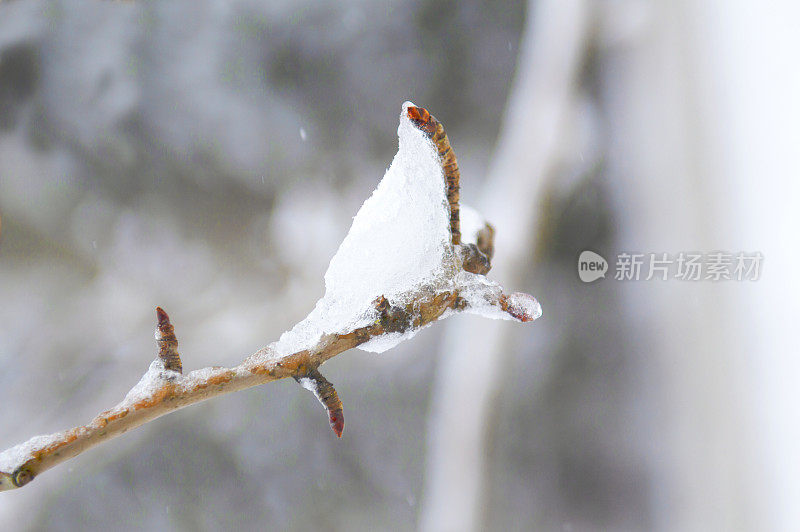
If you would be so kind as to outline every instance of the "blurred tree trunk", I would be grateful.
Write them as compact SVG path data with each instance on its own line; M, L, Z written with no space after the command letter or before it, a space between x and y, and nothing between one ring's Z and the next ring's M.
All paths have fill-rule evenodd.
M796 442L800 440L795 379L800 370L790 320L797 314L800 295L789 268L800 259L797 245L798 147L800 76L793 63L800 40L787 21L796 20L800 7L785 1L767 11L739 3L650 2L625 0L590 5L598 8L597 90L608 136L608 167L605 179L619 222L617 247L620 252L762 252L765 258L761 280L755 283L669 282L619 283L629 351L643 366L641 403L630 406L646 413L649 435L641 441L649 464L651 519L655 529L674 530L765 528L790 531L799 522ZM514 88L480 209L497 228L498 275L509 283L520 280L526 252L534 245L535 212L530 212L531 198L542 196L544 181L553 170L565 106L573 104L574 82L587 37L589 2L532 2ZM430 415L426 493L421 516L422 530L473 530L481 528L490 404L502 381L503 351L514 333L496 322L477 330L465 319L448 324ZM549 311L545 304L542 326L546 326Z
M496 228L496 267L489 275L504 279L508 286L520 285L530 265L526 260L535 244L535 230L538 220L537 202L542 194L545 178L553 170L562 141L565 116L575 95L575 81L584 56L588 29L588 3L582 0L530 1L525 32L521 43L516 76L490 171L481 195L479 210ZM501 384L504 353L514 333L505 322L483 323L480 330L467 318L449 324L443 341L430 412L426 483L420 526L424 530L476 530L481 528L485 488L486 446L491 402Z
M798 441L798 418L794 409L798 398L786 376L798 374L797 356L787 356L794 342L777 325L797 312L798 293L779 295L787 287L775 278L779 258L798 253L780 244L792 240L785 228L800 226L797 216L772 224L776 212L788 212L797 190L796 136L791 148L780 119L784 103L797 102L797 70L793 65L794 93L780 83L784 73L776 65L796 63L798 37L782 42L790 33L786 20L796 20L797 6L784 1L768 10L740 3L621 2L605 12L606 29L627 27L628 31L607 32L601 67L603 100L610 135L609 184L615 196L622 229L619 238L620 251L663 252L761 251L766 256L761 282L630 283L622 285L634 347L646 361L655 404L650 453L653 472L654 525L663 530L797 529L797 453L781 442ZM631 10L644 14L636 24L620 24L620 17ZM787 159L795 170L790 184L784 173ZM782 193L788 185L795 194Z

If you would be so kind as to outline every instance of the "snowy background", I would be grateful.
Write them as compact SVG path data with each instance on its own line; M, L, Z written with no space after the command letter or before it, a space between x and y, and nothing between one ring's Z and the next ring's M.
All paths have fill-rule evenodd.
M405 99L430 109L447 127L462 173L462 200L481 209L499 230L493 278L538 297L545 317L527 326L460 315L381 355L350 351L322 367L345 403L345 438L335 438L317 401L290 379L224 397L167 416L46 472L26 489L0 494L0 520L23 530L127 529L448 530L586 530L797 529L800 467L796 343L792 333L800 297L791 265L798 264L798 157L798 38L792 28L799 9L787 0L766 9L746 2L609 0L349 2L120 2L16 0L0 4L0 448L82 423L122 399L155 357L155 306L164 306L175 324L185 369L236 364L302 319L322 294L324 272L360 204L369 196L397 150L397 115ZM749 283L579 281L575 261L585 248L612 259L620 252L761 251L765 257L761 281Z

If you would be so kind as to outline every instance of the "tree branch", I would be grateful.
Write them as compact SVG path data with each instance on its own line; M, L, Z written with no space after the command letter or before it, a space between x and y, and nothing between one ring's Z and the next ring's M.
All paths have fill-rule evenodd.
M452 313L467 310L523 322L535 320L542 312L535 299L526 294L504 294L498 285L482 279L489 267L494 232L488 224L480 234L481 244L462 244L453 232L453 253L462 258L460 271L451 273L451 290L420 289L405 300L412 301L404 306L393 306L383 295L377 294L373 304L377 319L369 325L340 333L323 335L315 345L287 355L279 355L274 344L261 349L234 367L209 367L182 375L183 364L177 351L178 341L167 313L157 307L156 341L159 347L158 356L138 383L119 404L99 414L88 424L50 435L38 436L0 453L0 491L22 487L43 472L101 443L173 411L218 396L285 378L292 377L315 394L328 412L331 429L340 437L344 427L343 408L335 389L318 371L319 366L336 355L385 334L410 333ZM449 194L452 230L458 231L458 178L455 158L441 124L423 108L408 107L409 118L438 145L448 147L440 157Z

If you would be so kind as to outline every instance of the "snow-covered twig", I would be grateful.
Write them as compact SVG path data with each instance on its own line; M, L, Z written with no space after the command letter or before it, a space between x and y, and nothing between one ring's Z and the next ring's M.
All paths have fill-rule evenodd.
M96 445L168 413L217 396L291 376L316 395L327 411L332 429L340 437L344 426L343 408L335 389L319 372L318 367L327 360L353 347L378 352L387 350L433 322L463 310L494 318L531 322L542 314L537 300L524 293L504 294L500 286L485 277L491 265L494 230L469 208L463 208L464 220L459 219L457 163L442 125L424 109L405 102L400 117L398 153L372 196L363 204L325 275L326 291L309 316L272 343L233 367L209 367L182 375L183 363L177 351L178 341L167 313L158 307L156 334L159 352L148 371L120 403L98 415L90 423L51 435L37 436L0 454L0 491L24 486L40 473Z

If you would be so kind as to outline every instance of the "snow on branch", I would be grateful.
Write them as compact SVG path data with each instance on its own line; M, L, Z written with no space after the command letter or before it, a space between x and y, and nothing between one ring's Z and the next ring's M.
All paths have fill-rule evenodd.
M309 315L279 339L248 357L236 367L210 367L182 374L183 365L177 350L178 341L168 315L157 307L156 340L160 351L147 372L119 404L99 414L88 424L50 435L38 436L0 453L0 491L24 486L40 473L100 443L175 410L218 396L290 376L314 394L326 409L332 430L340 438L344 427L343 407L336 391L317 369L328 359L354 347L380 353L415 335L421 328L457 312L472 312L491 318L529 322L541 316L541 307L532 296L520 293L505 294L500 286L485 276L491 267L494 229L473 210L459 203L459 173L456 159L442 124L425 109L406 101L400 116L398 153L373 194L363 204L325 274L325 293Z

